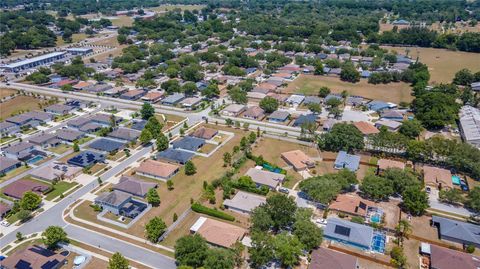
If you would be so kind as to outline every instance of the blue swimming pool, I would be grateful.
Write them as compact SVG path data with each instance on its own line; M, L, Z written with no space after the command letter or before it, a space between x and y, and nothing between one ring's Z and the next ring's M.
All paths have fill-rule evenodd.
M44 157L39 155L36 155L36 156L26 161L29 164L34 164L39 161L44 159Z
M452 176L452 183L455 185L459 185L461 184L461 180L459 176L453 175Z
M372 247L371 245L372 250L376 252L383 253L385 252L386 239L386 235L382 233L378 232L374 232L374 234L372 240Z
M371 214L370 221L373 223L380 223L381 221L381 215L379 214L373 214L372 216Z

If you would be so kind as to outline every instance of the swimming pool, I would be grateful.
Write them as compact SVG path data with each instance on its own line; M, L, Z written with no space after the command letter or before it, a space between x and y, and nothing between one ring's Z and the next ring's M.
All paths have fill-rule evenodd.
M372 247L371 245L372 250L376 252L383 253L385 252L386 239L386 235L380 232L374 232L372 240Z
M452 176L452 183L455 185L459 185L461 184L461 180L459 176L453 175Z
M44 157L39 155L36 155L36 156L26 161L29 164L34 164L39 161L44 159Z
M381 214L374 214L370 216L370 221L373 223L380 223L381 221Z

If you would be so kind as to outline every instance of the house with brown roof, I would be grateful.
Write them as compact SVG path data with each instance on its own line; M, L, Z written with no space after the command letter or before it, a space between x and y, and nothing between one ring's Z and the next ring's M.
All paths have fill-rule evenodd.
M235 117L242 113L244 110L245 112L245 106L240 104L231 104L222 110L222 114L226 116L230 116Z
M288 164L292 166L297 172L306 170L308 168L314 168L315 166L315 162L301 150L292 150L294 151L285 152L281 153L281 156L284 161Z
M321 247L312 251L311 257L311 261L307 269L357 269L357 258L354 256L337 251L327 248Z
M0 201L0 220L4 220L3 219L6 215L10 211L12 207L8 204Z
M367 122L363 121L358 121L360 122L354 122L353 125L365 136L373 134L376 134L380 132L375 126Z
M191 136L207 140L209 140L216 136L218 134L218 130L210 128L204 127L203 127L196 129L191 135Z
M480 257L475 256L470 254L446 248L431 244L430 245L430 268L433 269L476 269L480 268Z
M379 159L377 163L377 173L381 173L387 169L391 168L395 168L403 170L405 169L405 164L404 162L387 159Z
M79 81L79 82L75 84L72 86L74 90L83 90L93 85L92 83L84 81Z
M165 181L169 179L174 176L178 172L180 167L177 165L158 161L152 160L147 160L140 165L136 170L136 174L143 176L161 180Z
M149 182L145 181L132 177L126 176L122 176L117 184L113 185L112 189L115 190L124 192L133 195L144 198L149 190L157 187L157 184L153 182Z
M344 213L351 215L357 216L366 217L368 207L373 207L375 204L372 202L355 195L345 194L340 194L334 201L329 204L329 209Z
M209 243L215 246L227 248L231 248L236 242L242 240L247 231L243 228L227 223L220 221L204 217L199 217L198 219L190 229L190 232L201 236Z
M57 269L62 267L66 262L66 257L53 251L38 245L33 245L21 250L15 252L0 262L0 268L5 269L42 269L46 268L51 269Z
M257 106L252 106L248 108L247 108L243 115L244 118L259 120L260 120L265 116L264 111L263 109Z
M425 185L439 189L453 189L452 175L450 171L445 169L436 167L428 166L427 165L423 167L423 169L424 181Z
M141 98L141 100L150 103L155 103L159 101L165 94L165 92L163 91L149 91L148 93Z
M30 191L38 194L41 195L51 188L47 185L38 181L34 181L30 180L21 179L16 181L15 181L5 187L2 191L4 195L11 197L15 199L21 199L25 193Z

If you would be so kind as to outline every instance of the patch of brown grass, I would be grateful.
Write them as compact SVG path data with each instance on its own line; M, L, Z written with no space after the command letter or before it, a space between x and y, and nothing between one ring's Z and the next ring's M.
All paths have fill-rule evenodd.
M31 96L18 96L5 102L0 104L0 119L4 119L10 117L12 114L16 114L22 111L29 111L38 110L39 108L39 104L43 102L39 99Z

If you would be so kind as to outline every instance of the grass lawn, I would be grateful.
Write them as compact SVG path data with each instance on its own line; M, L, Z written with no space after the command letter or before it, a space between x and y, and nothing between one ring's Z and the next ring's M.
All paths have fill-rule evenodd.
M1 119L5 119L9 117L13 114L17 114L21 112L27 111L31 111L39 109L39 104L43 103L42 102L41 99L35 98L31 96L16 96L16 97L5 102L0 104L0 117Z
M56 116L54 120L55 122L59 122L70 118L74 116L74 114L65 114L67 115Z
M89 136L85 136L81 138L78 141L78 145L80 145L85 144L85 143L94 139L94 137Z
M184 117L176 115L166 114L155 114L155 116L159 122L163 124L163 126L162 130L164 131L174 126L179 122L185 119Z
M56 147L50 148L48 150L54 153L58 154L62 154L66 152L72 148L70 145L66 144L61 144L57 146Z
M118 160L126 155L124 151L122 150L116 153L117 154L111 155L109 154L107 157L108 160L112 160L114 161Z
M102 163L98 163L94 165L92 165L94 166L89 169L90 174L94 175L95 174L100 171L106 167L107 167L107 165Z
M49 201L51 201L62 194L66 195L65 194L66 192L77 185L79 185L75 182L73 182L59 181L57 184L53 185L53 190L46 195L45 199Z
M7 172L5 176L0 178L0 181L5 180L7 180L20 174L24 172L25 172L31 168L29 167L27 167L23 165L11 171Z
M409 102L413 100L411 93L410 85L402 82L398 83L380 84L376 85L370 84L364 79L357 83L343 82L337 77L306 75L301 74L292 82L291 82L283 92L286 93L299 93L309 95L317 95L320 87L325 86L329 87L333 93L340 93L345 90L351 95L357 95L371 99L377 99L397 103L402 101Z
M2 137L4 138L0 138L0 144L6 143L10 141L14 142L12 140L16 139L16 137Z
M113 25L116 26L122 27L125 26L132 26L134 21L134 20L132 17L128 16L117 16L111 19Z
M419 58L420 62L427 64L431 75L430 83L449 83L453 79L456 72L464 68L470 69L472 72L476 72L480 71L480 54L456 51L450 51L445 49L425 48L407 48L410 49L409 55L414 59ZM394 47L384 46L383 48L396 51L405 55L407 47Z
M82 268L86 269L90 269L107 268L108 266L108 262L98 258L94 257L93 257L88 264L87 264Z
M87 35L84 33L74 33L76 34L72 34L72 42L70 43L65 43L65 42L61 36L57 36L56 45L57 46L62 46L62 45L74 43L79 42L87 38Z
M203 153L208 154L214 150L217 146L217 145L207 143L199 149L199 152Z

